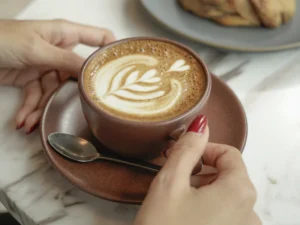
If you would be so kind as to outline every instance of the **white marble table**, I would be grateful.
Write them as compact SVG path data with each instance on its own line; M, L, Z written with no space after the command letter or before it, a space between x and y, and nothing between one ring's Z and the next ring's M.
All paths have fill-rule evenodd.
M162 36L178 40L194 48L207 63L212 71L228 82L241 100L246 110L249 124L249 133L248 142L243 156L247 164L250 175L258 191L258 199L256 210L260 216L264 225L300 225L300 67L300 49L271 53L257 54L235 53L221 53L214 49L194 43L190 43L166 31L152 21L140 7L136 0L34 0L24 11L18 15L17 19L42 19L63 18L79 22L105 27L112 29L118 38L143 35ZM13 121L16 110L20 106L21 94L19 90L0 87L1 112L0 123L0 200L15 217L24 225L79 225L86 224L90 225L131 224L138 207L114 203L96 198L77 189L60 176L48 163L42 151L38 132L28 136L21 132L17 132ZM90 54L93 49L80 46L75 50L84 56Z

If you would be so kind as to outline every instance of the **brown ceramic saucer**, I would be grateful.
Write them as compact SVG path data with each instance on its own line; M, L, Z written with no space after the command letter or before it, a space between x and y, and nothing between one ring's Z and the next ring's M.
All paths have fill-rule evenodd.
M99 151L108 151L92 135L83 116L79 99L77 82L72 81L68 81L52 96L48 103L44 112L41 124L41 137L43 146L47 157L54 167L66 178L72 183L84 191L99 197L110 200L120 202L138 204L142 202L147 192L149 186L155 174L135 168L107 162L103 161L98 161L90 163L79 163L71 161L63 157L54 151L47 141L47 136L53 132L64 132L82 137L90 141L97 147ZM217 77L213 76L211 95L203 113L208 117L210 130L210 141L232 145L243 151L247 135L247 124L244 110L237 97L227 85ZM166 159L162 156L152 162L162 165Z

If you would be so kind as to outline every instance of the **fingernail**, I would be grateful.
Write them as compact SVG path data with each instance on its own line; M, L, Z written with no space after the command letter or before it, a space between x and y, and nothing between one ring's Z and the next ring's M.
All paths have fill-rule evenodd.
M200 133L200 134L204 133L207 123L207 118L203 115L199 115L192 123L189 127L187 131L190 132Z
M30 129L27 133L27 135L31 134L39 125L40 124L37 124L35 125L31 128Z
M16 130L18 130L24 126L25 122L20 123L22 124L17 125Z

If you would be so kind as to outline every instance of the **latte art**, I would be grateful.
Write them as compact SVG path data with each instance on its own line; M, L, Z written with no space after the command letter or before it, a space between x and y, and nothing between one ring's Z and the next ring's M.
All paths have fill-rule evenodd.
M189 65L185 65L185 61L182 59L180 59L176 61L171 67L168 71L168 72L177 71L182 71L189 70L190 68L190 66Z
M121 57L106 64L96 73L95 77L96 86L101 84L101 88L96 90L96 96L101 102L107 106L124 113L128 113L141 116L158 114L166 112L172 108L179 100L182 90L182 86L180 82L175 79L170 79L170 89L168 92L162 88L161 82L162 78L158 75L158 71L154 68L158 63L157 59L151 56L135 54L136 55L125 56ZM180 59L175 62L166 73L171 72L177 72L189 70L190 66L186 65L184 60ZM142 71L138 69L138 65L148 66L146 71Z
M126 46L117 46L108 50L102 55L94 61L92 61L86 72L85 86L93 100L97 102L99 106L114 114L128 119L147 120L158 120L171 118L189 109L198 102L203 93L205 82L202 68L198 64L196 60L177 47L166 43L161 42L150 43L146 41L140 41L131 43ZM171 48L166 49L166 45L170 45Z

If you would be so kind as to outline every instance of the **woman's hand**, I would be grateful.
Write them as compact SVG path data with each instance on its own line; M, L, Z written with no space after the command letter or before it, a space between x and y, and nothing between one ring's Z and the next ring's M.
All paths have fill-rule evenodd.
M243 225L261 225L260 220L253 209L256 199L256 192L248 176L246 169L239 151L233 147L224 145L207 143L208 139L209 133L205 117L199 116L192 124L186 134L175 143L169 152L168 160L165 165L153 181L147 196L136 218L135 225ZM211 175L205 175L191 176L192 171L202 155L204 164L216 168L219 173Z
M73 47L80 43L91 46L95 46L99 47L115 40L114 36L109 30L78 24L63 20L54 20L52 21L0 21L0 84L15 86L22 88L24 92L24 97L23 104L16 116L16 126L18 129L24 126L24 130L28 133L31 133L39 122L46 103L50 96L57 88L60 84L71 76L76 78L80 72L84 59L72 52Z

